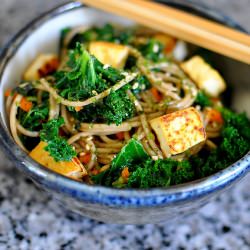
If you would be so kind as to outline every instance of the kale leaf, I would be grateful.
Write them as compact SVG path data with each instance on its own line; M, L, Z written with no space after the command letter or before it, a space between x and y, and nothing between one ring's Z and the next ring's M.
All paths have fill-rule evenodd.
M143 147L138 141L133 138L121 149L121 150L113 160L109 169L97 175L93 176L92 175L92 179L96 184L100 184L108 186L112 186L112 183L117 179L118 179L123 168L128 165L137 164L149 158L148 154L145 151Z
M168 165L163 162L159 160L155 161L154 161L150 159L147 160L141 164L135 167L135 171L132 172L129 177L127 186L131 188L141 188L160 187L165 187L170 185L171 177L172 172L171 165Z
M246 113L242 113L238 114L228 109L224 108L220 108L220 113L221 111L226 126L230 126L235 127L238 131L240 135L249 140L250 140L250 121L246 115Z
M220 108L224 121L224 125L221 132L222 139L217 148L213 150L209 153L205 152L206 153L202 152L198 155L191 158L192 163L197 166L197 169L200 169L200 177L208 176L225 168L236 161L247 153L250 149L250 122L245 113L237 114L225 108Z
M65 98L71 100L79 100L86 99L95 95L98 93L102 92L124 78L120 71L112 67L105 68L103 64L85 50L83 46L78 43L75 50L71 51L69 56L70 58L68 65L69 69L59 72L55 75L56 79L55 87L59 90L59 94ZM129 86L124 86L123 88L113 92L105 98L93 104L85 106L82 111L76 112L73 107L68 109L73 115L77 119L82 122L101 122L121 124L125 120L132 117L136 111L133 103L127 95L126 91Z
M76 49L70 51L69 54L68 69L63 71L59 71L55 74L56 82L55 87L58 89L61 96L67 99L76 101L88 98L93 96L105 90L109 87L113 85L118 81L123 79L125 77L117 69L110 67L104 69L104 65L100 62L93 56L88 53L81 44L77 43Z
M179 162L175 160L169 159L161 159L154 161L151 159L149 159L137 166L134 166L129 170L134 169L129 177L127 187L140 188L163 187L169 186L170 185L174 185L190 181L194 179L195 173L191 164L187 160Z
M134 94L138 94L150 88L151 86L151 85L148 79L143 75L140 75L135 78L135 79L131 84L131 89Z
M47 145L44 149L49 152L50 156L52 156L53 157L55 161L59 162L60 161L71 161L74 156L75 158L76 154L76 153L72 146L67 143L67 140L62 137L59 136L59 131L60 127L64 124L64 121L62 117L61 117L57 119L53 119L44 124L43 123L43 128L40 132L40 136L41 140L47 143Z
M199 105L203 108L205 107L212 106L212 102L209 98L203 91L199 91L197 95L194 103L195 105Z
M114 123L117 125L121 124L123 121L128 119L134 116L135 112L135 107L126 93L123 89L114 92L112 92L103 100L103 104L100 109L101 112L98 113L102 113L104 120L105 121L110 124L110 123Z
M237 114L227 109L223 108L221 110L224 120L224 125L221 134L221 139L217 148L209 152L204 149L197 155L190 157L188 160L178 161L171 159L161 159L154 161L145 152L142 154L137 154L137 149L144 150L142 145L134 139L132 142L136 142L135 147L131 142L125 146L112 162L110 169L92 177L93 183L109 186L121 187L140 188L163 187L180 184L200 178L208 176L225 168L236 161L250 150L250 137L249 133L250 129L250 122L246 115L247 114ZM125 166L129 169L129 175L128 180L124 182L121 176L121 172Z
M188 161L184 161L180 162L175 160L169 159L160 159L156 161L152 160L149 156L145 151L141 143L134 139L131 139L128 144L124 146L118 155L113 160L109 169L97 175L91 177L96 184L100 184L108 186L124 187L143 188L160 187L164 187L189 181L194 179L195 173L191 165ZM120 174L124 167L128 167L130 174L127 184L123 184L119 183Z
M162 58L163 60L163 51L164 47L162 43L160 41L153 39L148 39L148 41L144 44L139 46L138 48L139 50L145 58L154 62L159 62Z
M83 46L78 43L75 50L69 51L69 59L68 64L69 70L65 71L59 71L55 74L56 82L55 87L58 89L61 96L70 100L75 100L75 101L84 99L88 98L92 96L97 92L101 92L108 88L109 86L106 81L101 78L97 73L94 64L94 58L85 50ZM93 91L97 91L94 94Z
M114 123L118 125L122 123L123 121L128 119L134 116L135 112L135 108L133 102L129 98L123 87L122 89L110 93L107 97L100 101L96 103L85 106L81 111L77 112L71 108L69 109L72 114L75 118L81 122L90 122L88 123L94 122L105 123L109 124Z
M19 108L18 115L18 119L21 125L25 128L32 131L39 131L43 122L47 121L48 117L49 111L48 103L46 102L43 103L39 105L37 105L33 104L33 106L29 112L26 112L20 109Z

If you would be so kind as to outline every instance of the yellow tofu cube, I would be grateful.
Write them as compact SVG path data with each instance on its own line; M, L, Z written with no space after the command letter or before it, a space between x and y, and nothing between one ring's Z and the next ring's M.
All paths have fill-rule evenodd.
M89 50L90 54L94 55L96 58L104 64L111 65L112 67L120 69L124 67L126 61L129 53L129 49L126 46L109 42L101 41L94 41L89 44Z
M205 129L203 124L202 119L198 111L195 108L191 107L186 109L178 111L156 118L150 121L151 126L155 132L160 143L161 148L165 157L169 157L170 155L174 155L182 153L196 145L201 143L206 140L206 136Z
M190 59L186 61L181 64L182 69L195 81L199 88L203 90L209 95L213 97L216 97L226 89L226 85L224 80L221 76L218 71L214 69L199 56L195 56Z
M42 141L29 153L30 157L45 167L58 173L73 179L79 180L83 176L87 175L87 172L83 165L80 162L77 157L68 162L56 162L49 154L44 148L46 147L47 143Z
M28 68L24 74L23 78L28 81L37 80L41 79L40 78L45 76L53 72L57 69L59 63L58 58L55 54L40 54L32 63Z

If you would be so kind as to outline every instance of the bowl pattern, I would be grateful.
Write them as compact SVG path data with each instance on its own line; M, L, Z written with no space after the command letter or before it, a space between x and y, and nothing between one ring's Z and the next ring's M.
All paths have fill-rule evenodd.
M118 22L125 25L129 25L134 24L127 20L99 11L87 8L81 4L73 2L59 6L34 20L13 37L7 45L2 49L0 57L0 81L1 97L0 138L1 144L7 155L11 157L19 169L29 176L38 186L47 191L61 203L69 209L88 217L107 222L115 223L134 224L156 223L171 219L178 216L190 213L194 211L209 201L210 199L229 187L249 172L250 168L250 152L236 163L221 171L209 177L189 183L168 188L156 188L148 190L121 190L97 186L91 186L81 183L72 180L54 173L35 162L24 153L15 143L11 137L8 128L4 106L3 94L6 87L6 83L12 82L13 84L19 80L25 68L36 54L46 51L56 51L57 49L55 41L58 41L58 36L60 28L69 25L76 25L82 22L89 24L95 23L97 19L99 23L109 22ZM177 7L207 17L237 28L242 29L230 19L206 7L192 4L192 2L184 1L163 1L175 7ZM29 48L33 48L35 42L38 46L31 54ZM15 74L11 74L14 70Z

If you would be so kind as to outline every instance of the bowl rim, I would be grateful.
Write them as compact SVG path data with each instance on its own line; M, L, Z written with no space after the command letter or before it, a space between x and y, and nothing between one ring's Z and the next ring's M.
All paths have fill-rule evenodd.
M136 189L120 189L96 185L92 186L81 182L78 182L56 173L44 167L29 157L26 153L22 151L12 138L9 132L4 125L2 118L0 116L0 139L2 147L8 155L12 158L19 169L43 185L47 188L59 191L74 197L78 199L82 199L97 203L103 203L115 206L125 204L133 206L132 199L136 200L137 206L153 206L168 204L183 201L187 199L195 199L221 189L229 185L237 179L242 178L250 169L250 152L233 164L222 170L210 176L190 182L164 188ZM42 14L30 22L8 41L2 49L0 53L0 84L2 81L2 76L6 66L15 54L18 49L27 38L31 32L40 27L40 25L53 18L67 12L86 7L83 3L69 2L60 5ZM217 17L222 19L220 21L246 32L246 31L230 18L217 12L209 7L202 5L196 4L198 12L202 13L207 11L216 13ZM185 2L177 1L174 4L185 6ZM196 8L192 3L187 1L187 7ZM171 4L172 1L165 1L163 2ZM155 199L152 205L152 198Z

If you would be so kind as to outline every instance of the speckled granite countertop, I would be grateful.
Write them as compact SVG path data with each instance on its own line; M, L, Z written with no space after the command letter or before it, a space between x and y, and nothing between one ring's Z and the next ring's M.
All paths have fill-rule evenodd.
M30 181L17 171L5 155L0 153L0 250L11 249L35 250L84 249L108 249L112 250L127 249L193 249L201 250L210 249L250 250L250 174L230 190L222 194L215 200L194 214L180 221L158 225L134 226L108 225L84 218L66 211L44 193L37 189ZM19 29L33 17L49 8L65 1L59 0L1 0L0 16L1 30L0 47L15 32ZM212 0L208 1L202 0L232 16L240 23L248 29L250 21L250 0Z

